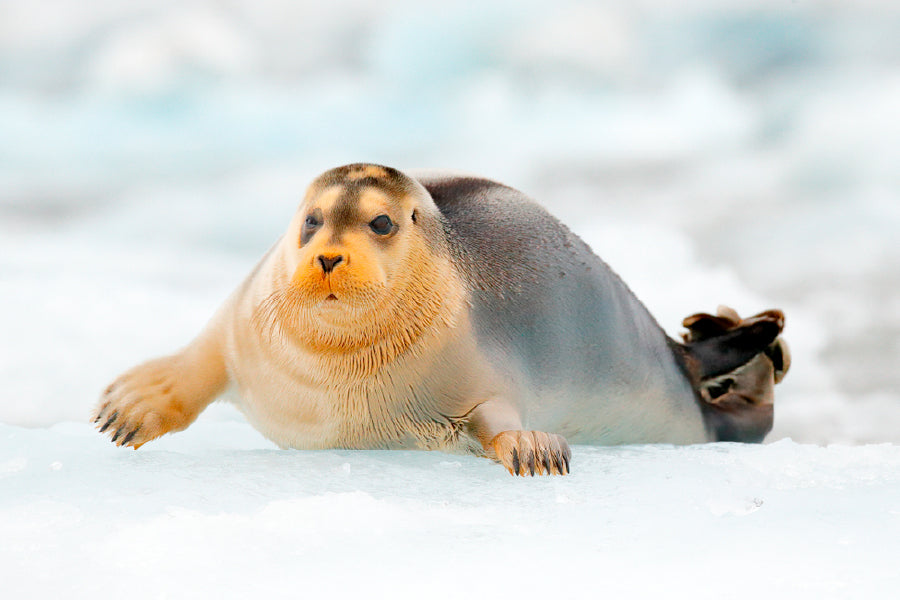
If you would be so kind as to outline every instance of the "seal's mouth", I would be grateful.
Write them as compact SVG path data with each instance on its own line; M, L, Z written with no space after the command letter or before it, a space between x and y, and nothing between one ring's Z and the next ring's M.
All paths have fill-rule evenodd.
M326 298L325 300L328 301L335 301L338 299L336 295L334 293L330 293Z

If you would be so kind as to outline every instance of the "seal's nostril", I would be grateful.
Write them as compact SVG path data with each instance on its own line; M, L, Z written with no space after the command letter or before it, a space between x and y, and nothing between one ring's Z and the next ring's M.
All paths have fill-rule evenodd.
M343 261L343 257L341 255L331 256L319 255L318 260L322 268L325 273L330 273L334 269L336 265Z

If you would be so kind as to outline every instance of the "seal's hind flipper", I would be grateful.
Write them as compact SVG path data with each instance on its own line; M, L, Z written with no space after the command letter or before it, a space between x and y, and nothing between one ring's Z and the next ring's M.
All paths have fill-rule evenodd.
M782 380L790 365L790 354L786 343L779 336L784 326L784 314L778 310L770 310L742 320L737 312L728 307L719 307L716 315L701 313L689 316L682 323L689 331L683 335L684 343L682 347L686 365L701 402L701 408L708 426L718 441L761 442L773 425L774 385Z
M759 354L764 352L773 343L784 327L784 314L778 310L769 310L742 321L733 310L726 307L720 307L718 316L714 316L702 313L686 318L682 324L689 329L689 333L684 336L688 353L694 359L701 381L728 373L745 364Z
M782 339L778 338L775 343L771 344L765 351L766 356L772 361L774 369L774 382L777 384L781 382L789 369L791 358L790 352L786 342Z

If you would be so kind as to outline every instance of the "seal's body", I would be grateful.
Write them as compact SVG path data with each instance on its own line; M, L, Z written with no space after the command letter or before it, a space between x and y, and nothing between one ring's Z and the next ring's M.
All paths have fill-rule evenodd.
M710 440L693 389L668 344L667 337L650 314L613 271L579 238L522 193L483 179L426 175L420 178L449 224L450 240L458 247L457 268L470 283L471 316L480 349L509 387L502 393L516 402L526 428L560 433L573 443L619 444L633 442L697 443Z
M237 388L237 403L254 426L284 448L427 448L483 454L500 460L513 474L569 472L569 441L579 443L691 443L741 437L743 430L766 433L771 426L772 359L763 358L784 324L779 312L766 313L744 326L740 319L707 335L697 334L681 345L671 341L629 289L577 236L521 193L486 179L427 173L404 174L386 167L357 164L328 171L314 181L287 231L200 335L180 353L136 367L108 387L94 420L119 443L136 447L167 432L183 429L230 384ZM726 410L710 410L709 382L728 388L723 376L738 370L757 387L733 384ZM765 396L769 412L756 408L757 398Z

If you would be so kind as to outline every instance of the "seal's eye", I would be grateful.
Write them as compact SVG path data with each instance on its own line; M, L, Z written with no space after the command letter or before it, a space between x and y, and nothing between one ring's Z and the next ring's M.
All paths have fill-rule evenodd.
M386 235L392 232L393 226L391 219L386 215L382 214L374 218L369 224L369 225L373 232L380 235Z
M301 228L299 242L301 247L308 242L317 231L321 224L319 211L317 210L307 216L306 217Z

